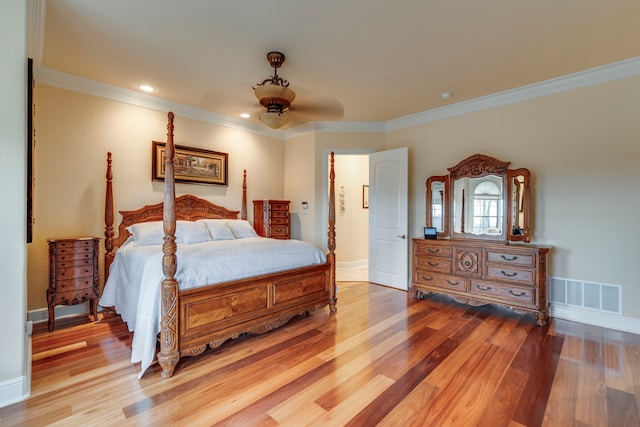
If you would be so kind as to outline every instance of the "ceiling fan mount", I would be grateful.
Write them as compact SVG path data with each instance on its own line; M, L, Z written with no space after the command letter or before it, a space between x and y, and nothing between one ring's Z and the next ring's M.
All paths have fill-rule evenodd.
M267 59L270 65L275 69L279 68L284 62L286 58L284 54L280 52L274 51L267 53Z

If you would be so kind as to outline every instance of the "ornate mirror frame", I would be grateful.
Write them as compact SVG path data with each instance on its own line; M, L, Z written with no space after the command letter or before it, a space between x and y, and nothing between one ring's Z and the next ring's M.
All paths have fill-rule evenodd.
M450 237L476 239L517 241L530 242L530 226L531 194L530 173L528 169L523 168L511 170L507 168L511 162L504 162L489 156L481 154L474 154L448 169L450 175L432 176L426 182L426 224L430 227L437 227L439 237L448 238ZM460 227L462 232L454 231L453 219L455 199L454 189L456 180L462 178L479 178L484 177L493 175L502 180L502 196L501 200L502 216L501 232L494 234L476 234L464 232L464 226ZM433 213L441 212L442 218L440 222ZM464 213L461 219L463 225L465 220ZM440 194L433 194L436 190Z

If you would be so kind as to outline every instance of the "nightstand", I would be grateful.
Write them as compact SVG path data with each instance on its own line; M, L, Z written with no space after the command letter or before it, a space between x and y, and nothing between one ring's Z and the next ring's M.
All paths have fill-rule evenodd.
M94 237L81 237L79 238L64 238L48 239L49 250L50 272L49 288L47 292L48 314L48 328L50 332L54 329L55 314L54 310L56 305L74 305L89 301L91 313L96 321L99 292L99 284L98 259L100 238Z

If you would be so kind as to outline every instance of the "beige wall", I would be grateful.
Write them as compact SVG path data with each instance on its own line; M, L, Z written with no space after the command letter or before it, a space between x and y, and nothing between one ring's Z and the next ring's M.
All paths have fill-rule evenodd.
M162 201L163 183L151 181L151 141L166 141L166 113L38 84L36 88L37 117L35 123L37 135L37 148L35 152L35 214L34 243L29 246L28 259L28 306L30 310L46 308L46 291L48 284L48 252L46 239L52 237L92 235L104 237L104 211L106 156L107 151L113 152L114 194L116 211L134 209L143 205ZM278 140L176 116L175 121L175 143L229 153L228 187L207 185L176 184L176 194L190 193L235 210L241 207L243 169L247 169L248 188L247 192L249 221L253 221L252 199L283 198L284 166L284 143Z
M326 247L326 238L323 244L316 238L314 225L317 219L316 211L315 188L314 178L315 174L314 157L308 153L313 153L315 142L315 137L313 133L308 133L289 139L285 144L285 180L284 189L285 199L290 200L291 238L318 243L322 247ZM302 201L307 202L308 208L303 210Z
M312 132L280 141L178 117L176 121L176 143L230 152L230 188L179 184L177 193L190 192L233 207L239 207L241 168L249 169L249 199L283 197L292 201L293 236L326 247L326 230L323 194L325 153L329 150L370 149L377 151L405 146L409 148L410 234L420 237L425 217L425 182L428 176L446 174L446 168L476 152L511 161L511 168L525 167L531 169L534 189L534 242L553 246L550 264L551 275L571 279L623 285L623 316L640 319L640 284L631 266L640 254L636 243L640 234L632 227L640 202L638 195L640 147L640 129L637 125L637 113L640 109L640 77L635 77L389 132ZM161 199L161 185L150 181L150 141L165 138L165 113L145 109L43 86L37 89L38 114L38 148L36 152L36 243L29 248L29 308L43 308L47 266L45 238L52 236L86 234L103 235L104 154L108 149L114 151L117 209L126 209ZM302 200L310 203L306 216L302 209Z
M640 279L635 266L640 256L640 232L635 226L640 208L640 127L638 123L640 108L640 76L500 107L402 130L387 133L387 148L408 146L410 153L410 227L412 236L420 236L425 220L425 181L429 176L446 174L446 168L474 153L481 153L512 162L510 168L526 167L531 171L533 188L533 242L553 246L550 261L550 275L558 277L623 286L623 316L640 319Z
M0 301L0 331L3 349L0 367L0 406L19 400L28 392L29 387L27 378L29 350L25 346L26 300L26 156L26 89L27 85L26 70L26 3L21 0L3 1L0 16L0 81L0 145L2 152L0 159L0 199L3 206L0 212L0 287L2 294Z

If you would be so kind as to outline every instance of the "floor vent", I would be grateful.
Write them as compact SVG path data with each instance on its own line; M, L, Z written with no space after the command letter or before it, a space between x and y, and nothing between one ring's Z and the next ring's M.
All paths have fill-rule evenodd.
M568 279L555 277L551 277L551 303L584 308L610 314L622 315L622 287L619 285L606 284Z

